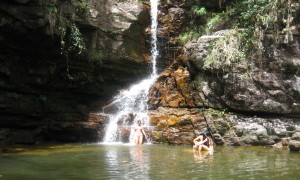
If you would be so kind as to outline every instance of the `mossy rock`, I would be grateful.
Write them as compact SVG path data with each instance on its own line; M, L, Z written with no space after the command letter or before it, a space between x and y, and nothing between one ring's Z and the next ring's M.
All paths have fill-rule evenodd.
M228 130L230 130L230 127L228 123L223 120L224 121L220 120L216 120L218 121L214 121L214 125L216 129L221 136L225 136L224 135Z
M162 135L164 134L161 132L154 131L152 134L152 140L159 143L168 143L167 137Z

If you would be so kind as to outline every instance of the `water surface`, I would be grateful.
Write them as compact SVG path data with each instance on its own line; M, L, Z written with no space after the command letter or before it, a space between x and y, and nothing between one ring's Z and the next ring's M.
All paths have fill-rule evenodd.
M42 146L36 146L33 148L19 148L15 153L4 153L0 154L0 180L32 180L36 179L55 180L86 180L109 179L206 179L210 180L225 179L265 179L280 180L299 179L300 175L300 153L291 153L286 150L267 148L269 147L217 147L213 153L194 153L190 146L147 145L101 145L95 144L85 145L82 144L78 145Z

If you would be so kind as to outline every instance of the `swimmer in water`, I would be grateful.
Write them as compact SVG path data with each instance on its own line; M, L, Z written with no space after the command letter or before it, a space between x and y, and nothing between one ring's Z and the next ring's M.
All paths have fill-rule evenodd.
M213 141L211 137L210 133L204 132L205 133L201 133L198 137L193 140L194 144L195 144L193 148L196 150L200 151L199 152L203 150L206 151L213 151L214 147L213 145Z
M137 126L136 124L133 129L134 131L134 140L135 144L143 144L144 136L146 137L146 135L144 131L144 129L141 124L141 120L138 120L137 122Z

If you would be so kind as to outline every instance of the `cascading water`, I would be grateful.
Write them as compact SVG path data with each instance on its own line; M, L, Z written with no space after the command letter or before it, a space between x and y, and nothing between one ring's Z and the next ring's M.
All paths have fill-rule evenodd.
M158 15L158 0L150 0L151 6L151 41L151 50L152 66L152 76L156 77L157 76L156 63L157 58L158 54L157 43L157 29L158 23L157 19Z
M110 143L121 142L122 140L120 136L124 128L120 128L119 124L123 124L121 125L126 126L128 130L134 121L141 120L144 127L149 127L148 107L147 103L149 91L150 88L154 83L157 77L156 60L158 55L157 44L157 28L158 24L157 19L158 9L158 0L151 0L151 53L152 69L152 73L150 77L144 80L139 83L132 86L127 90L120 93L115 97L113 102L107 106L113 106L115 113L109 116L109 123L107 127L103 142L106 143ZM129 141L132 142L132 140Z

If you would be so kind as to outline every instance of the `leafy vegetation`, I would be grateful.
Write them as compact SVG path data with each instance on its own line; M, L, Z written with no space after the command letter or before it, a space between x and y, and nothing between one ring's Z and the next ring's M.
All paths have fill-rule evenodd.
M209 18L208 19L206 25L210 33L214 31L215 27L227 21L228 19L228 14L223 12L224 13L212 13L211 17Z
M75 16L71 16L65 15L63 11L59 6L59 1L50 1L46 8L47 13L48 11L48 16L50 27L50 33L60 35L60 44L61 54L65 57L66 63L66 77L69 79L73 79L69 73L69 60L70 56L83 54L82 53L86 50L86 46L82 35L75 22ZM79 1L67 0L72 4L77 16L85 18L88 17L89 13L88 3L84 0ZM50 73L54 73L56 66L50 67Z
M53 3L50 3L47 8L48 14L48 16L50 28L51 35L55 34L54 33L54 29L56 24L57 14L58 13L57 4Z
M181 43L181 44L185 44L190 41L194 40L206 34L211 34L219 24L226 22L227 17L228 18L226 13L222 12L222 13L208 13L204 7L196 6L197 5L193 6L192 6L190 15L191 17L190 27L187 30L187 31L179 35L179 39Z
M187 31L179 35L178 37L181 43L182 44L186 44L186 43L195 39L203 34L204 34L205 29L204 26L198 26L197 23L197 19L202 18L207 15L206 10L204 7L201 7L196 5L191 7L190 15L192 20L191 19L190 26L187 30Z
M82 37L82 35L81 33L74 22L73 22L70 27L62 26L60 27L61 33L61 54L67 56L72 53L77 54L81 54L85 49L86 51L85 43Z
M246 52L244 44L245 44L245 40L243 34L237 29L233 29L235 30L232 30L228 33L222 38L217 39L215 42L211 44L212 48L211 48L210 52L206 58L204 65L204 69L215 69L213 68L219 69L223 68L224 70L225 66L230 67L233 63L237 63L245 60L246 58Z
M50 30L53 35L54 29L57 29L61 37L61 54L68 56L71 54L80 54L86 49L84 40L80 31L76 25L74 21L74 17L70 18L68 18L64 15L62 11L58 9L58 4L56 3L49 3L48 7L47 5L48 16L50 23ZM75 10L76 8L76 13L84 14L89 11L88 10L88 3L84 0L82 0L76 5Z
M287 43L293 40L292 31L294 27L292 25L295 15L295 8L292 8L292 0L234 0L226 9L226 11L221 13L211 13L204 11L204 9L194 5L191 10L192 14L191 28L189 28L187 32L183 33L179 36L180 41L184 44L205 34L210 34L222 28L222 24L229 24L233 30L224 37L212 43L209 55L205 58L204 68L220 68L223 66L227 66L234 63L245 61L247 56L260 56L264 53L265 49L262 43L266 37L266 34L271 34L275 43ZM194 22L198 20L202 20L202 24L198 25Z
M186 32L179 35L179 37L178 37L181 43L181 44L185 44L193 40L198 38L204 34L205 34L204 31L205 33L205 28L203 26L199 26L199 27L191 29Z
M59 28L59 29L61 32L61 42L60 40L61 48L61 54L65 56L66 60L67 68L67 73L66 75L68 79L72 80L73 78L70 76L69 71L69 56L75 54L80 55L84 50L85 52L86 48L84 40L81 33L75 23L73 22L61 20L63 22L62 23ZM63 16L62 19L64 19Z
M192 9L195 14L199 16L205 15L206 13L206 9L204 7L200 7L200 6L195 5L191 7L193 8Z
M90 15L89 6L88 6L89 4L85 1L87 0L82 0L78 5L76 8L76 14L82 17L89 17Z
M234 11L238 14L239 22L237 26L241 28L246 28L249 33L249 37L251 36L259 41L261 41L265 38L265 34L272 32L274 36L276 42L280 42L280 38L279 35L285 35L283 43L287 43L293 39L292 32L291 34L292 29L291 25L294 20L292 14L296 10L291 7L292 0L243 0L242 3L238 2L234 3ZM257 43L253 45L262 48L261 43Z
M221 115L221 116L227 114L229 114L229 112L227 108L223 109L219 109L207 108L209 109L205 109L204 111L210 113L210 114Z

